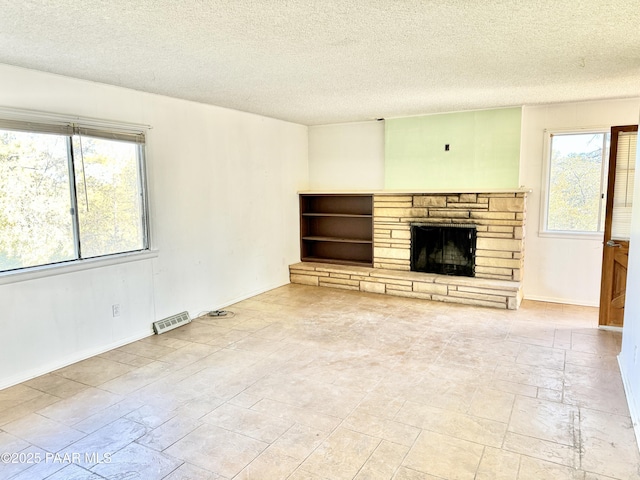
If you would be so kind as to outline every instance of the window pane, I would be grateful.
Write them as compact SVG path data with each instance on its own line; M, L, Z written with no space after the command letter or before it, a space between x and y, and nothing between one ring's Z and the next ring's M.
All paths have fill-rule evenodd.
M602 165L604 152L603 147L606 134L602 133L554 135L551 138L551 153L549 187L549 198L547 222L547 230L556 231L594 232L600 231L601 185Z
M53 263L74 259L75 255L67 154L67 137L55 135L0 130L0 271Z
M142 194L138 162L138 144L87 137L73 136L73 141L81 252L81 256L85 258L144 249L144 240Z

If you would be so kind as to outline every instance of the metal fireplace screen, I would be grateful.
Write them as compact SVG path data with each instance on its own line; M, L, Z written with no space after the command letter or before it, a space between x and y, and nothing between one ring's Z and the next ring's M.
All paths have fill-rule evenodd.
M415 224L411 227L411 271L449 275L475 277L475 259L477 231L474 225L443 225Z

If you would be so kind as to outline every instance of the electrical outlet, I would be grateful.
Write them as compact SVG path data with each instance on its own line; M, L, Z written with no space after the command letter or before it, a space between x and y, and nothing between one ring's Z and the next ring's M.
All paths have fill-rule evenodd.
M115 317L119 317L120 315L120 306L119 304L116 304L112 305L112 316Z

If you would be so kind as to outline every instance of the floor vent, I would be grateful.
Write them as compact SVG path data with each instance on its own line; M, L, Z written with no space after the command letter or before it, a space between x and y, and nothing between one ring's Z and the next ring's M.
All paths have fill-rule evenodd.
M153 328L156 334L161 334L191 322L188 312L185 311L162 320L157 321L153 323Z

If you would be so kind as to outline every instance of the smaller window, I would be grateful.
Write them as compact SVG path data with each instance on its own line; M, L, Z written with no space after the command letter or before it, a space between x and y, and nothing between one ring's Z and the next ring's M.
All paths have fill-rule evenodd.
M606 176L609 147L609 133L605 130L575 133L549 133L547 140L547 156L545 181L546 187L541 231L545 233L560 234L599 234L604 231Z

